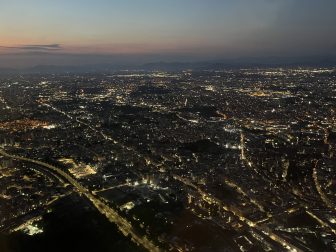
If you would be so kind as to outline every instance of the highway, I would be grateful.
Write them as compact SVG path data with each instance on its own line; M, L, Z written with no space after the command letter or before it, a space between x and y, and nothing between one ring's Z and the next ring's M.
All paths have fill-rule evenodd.
M81 196L84 196L92 202L92 203L101 214L105 215L110 222L116 224L119 230L126 236L130 236L133 242L141 246L149 251L157 252L155 251L162 251L145 236L142 236L137 233L129 222L118 214L117 212L102 201L94 196L89 190L84 187L70 175L56 167L46 163L40 161L18 156L8 154L7 152L0 148L0 155L9 158L16 160L35 164L45 168L50 172L50 171L55 173L62 178L72 185Z

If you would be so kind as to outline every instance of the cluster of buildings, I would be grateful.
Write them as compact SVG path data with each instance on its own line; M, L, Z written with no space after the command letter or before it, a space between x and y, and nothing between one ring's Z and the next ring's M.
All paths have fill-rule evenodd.
M282 250L312 251L336 249L336 223L335 218L336 196L336 152L336 71L332 69L251 69L212 71L186 71L173 73L159 72L123 72L103 74L11 76L0 79L0 146L8 152L55 165L71 175L80 183L116 210L137 229L164 249L218 251L224 248L230 250L250 251L254 249L267 251ZM46 206L52 196L65 194L72 189L61 184L56 180L51 183L35 183L41 174L39 167L21 167L29 165L18 162L9 164L5 157L0 162L0 200L9 206L20 199L20 215L31 214L37 209L31 206ZM28 187L22 182L22 176L28 176L30 188L23 196L19 189ZM18 215L7 217L0 221L4 227L10 218L15 219ZM21 200L27 198L38 193L39 197L28 200ZM51 174L42 173L46 182Z

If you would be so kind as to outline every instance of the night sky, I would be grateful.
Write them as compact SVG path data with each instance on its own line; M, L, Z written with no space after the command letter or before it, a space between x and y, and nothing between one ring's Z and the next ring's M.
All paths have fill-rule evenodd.
M39 64L57 64L61 65L130 62L138 63L156 61L205 61L245 57L286 57L327 56L336 55L336 0L330 0L164 0L9 0L0 0L0 67L24 67Z

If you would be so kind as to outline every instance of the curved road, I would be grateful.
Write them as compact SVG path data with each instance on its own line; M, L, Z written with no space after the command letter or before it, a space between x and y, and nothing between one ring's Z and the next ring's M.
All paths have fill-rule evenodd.
M84 187L68 174L56 167L46 163L39 161L23 157L8 154L4 150L0 148L0 155L12 159L31 163L36 164L45 168L49 171L51 171L55 173L63 178L73 186L80 194L85 196L86 198L90 200L99 212L107 217L109 221L117 225L120 231L126 236L130 236L133 242L143 247L149 251L160 251L160 249L149 240L146 236L142 236L137 233L129 222L118 214L117 212L102 201L94 196L89 190Z

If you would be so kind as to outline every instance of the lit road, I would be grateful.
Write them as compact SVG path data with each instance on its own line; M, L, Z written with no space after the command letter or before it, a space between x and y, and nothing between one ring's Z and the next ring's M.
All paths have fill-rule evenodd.
M129 222L118 214L118 213L102 201L94 196L91 192L80 184L75 179L65 172L56 167L43 162L23 157L8 154L4 150L0 148L0 155L9 158L16 160L32 163L40 166L45 168L49 171L53 172L60 176L74 187L80 195L85 197L90 200L99 212L107 217L109 221L117 225L120 231L126 236L130 236L133 242L143 247L149 251L160 251L160 249L151 242L146 236L142 236L137 233Z
M255 205L261 212L267 212L263 209L265 208L259 203L258 202L255 198L253 198L248 194L238 185L232 181L231 182L228 178L224 178L224 182L230 187L240 194L249 199L251 204Z
M100 135L104 140L112 142L114 144L116 144L123 149L128 150L126 151L131 151L140 158L144 158L132 147L126 146L110 136L106 135L103 131L99 130L92 126L90 124L78 119L78 118L55 107L49 104L45 103L41 103L41 105L45 106L61 114L62 114L71 120L73 120L80 124L81 125L83 125L90 129L92 131Z
M267 236L267 237L280 244L286 249L290 251L298 251L296 252L302 251L302 250L291 244L281 237L274 233L271 229L264 225L261 225L248 219L241 214L240 210L232 206L226 205L221 201L215 197L205 192L200 188L189 180L176 175L173 177L178 181L179 181L185 185L194 189L198 192L204 201L210 204L214 204L219 206L226 211L231 213L235 216L239 218L239 220L248 226L252 229L254 229L262 233Z
M276 234L270 229L265 225L254 222L248 219L242 215L240 210L232 206L228 206L223 204L223 202L201 190L186 179L178 176L173 177L181 182L190 187L192 187L198 191L202 199L210 204L215 204L219 206L226 211L230 212L240 219L240 221L244 223L254 230L259 232L267 236L267 237L280 244L286 249L292 251L302 251L287 241L281 237ZM94 132L102 136L105 140L110 141L124 149L126 149L136 155L140 158L145 158L140 154L132 147L126 146L99 130L89 124L85 122L80 120L74 116L57 108L52 105L45 103L40 103L43 105L57 112L62 114L68 118L75 121L80 124L87 127ZM254 198L250 195L243 191L243 189L233 182L226 179L225 182L227 185L233 188L239 193L250 200L251 203L257 207L260 211L265 213L264 207ZM262 177L266 181L268 181L272 185L272 181L267 178L256 169L252 163L246 158L242 161L249 167L253 169L255 173ZM149 158L148 158L151 164L158 165ZM267 212L268 217L272 216Z
M333 204L328 198L324 192L323 191L319 182L317 172L318 160L314 160L313 171L313 173L312 174L316 189L321 199L325 204L327 206L333 210L336 211L336 209Z

